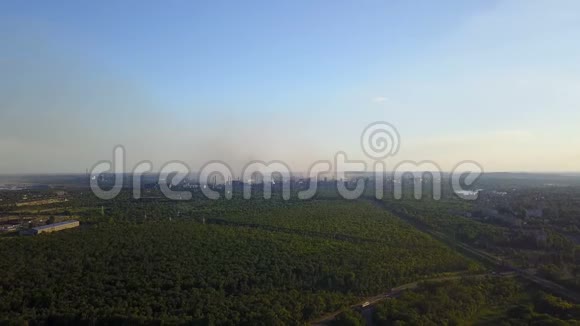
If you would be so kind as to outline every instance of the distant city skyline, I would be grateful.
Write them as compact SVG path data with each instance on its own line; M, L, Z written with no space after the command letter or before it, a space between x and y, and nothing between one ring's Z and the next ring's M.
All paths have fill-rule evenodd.
M252 160L282 160L295 171L305 171L316 160L331 160L337 151L345 151L349 159L370 161L360 147L361 130L374 121L386 121L397 127L401 137L399 153L387 161L387 169L404 160L433 160L446 172L463 159L476 161L488 172L580 172L580 74L580 2L572 0L552 1L497 0L489 1L349 1L294 1L290 2L256 1L80 2L56 1L0 1L0 174L51 173L83 173L101 160L110 160L115 145L125 146L129 168L142 160L151 160L156 171L169 160L185 161L194 172L210 160L222 160L237 168Z

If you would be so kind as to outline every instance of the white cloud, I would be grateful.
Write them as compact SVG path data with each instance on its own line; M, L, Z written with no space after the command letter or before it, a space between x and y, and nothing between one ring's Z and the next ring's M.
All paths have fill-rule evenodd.
M374 103L383 103L388 101L388 98L384 96L377 96L372 99L373 104Z

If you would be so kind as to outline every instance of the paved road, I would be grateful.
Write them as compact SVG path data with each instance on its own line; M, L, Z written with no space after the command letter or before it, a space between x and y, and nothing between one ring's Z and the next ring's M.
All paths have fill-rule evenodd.
M516 273L523 278L536 284L551 292L574 302L580 303L580 294L573 291L553 282L533 274L525 270L516 267L506 262L501 259L486 252L472 247L468 245L452 239L446 235L440 232L432 230L431 228L415 218L403 212L397 211L382 201L374 200L376 204L384 208L394 215L414 226L418 229L430 235L434 238L463 253L485 264L511 271Z
M394 209L382 201L374 200L376 204L427 234L468 256L473 258L488 266L502 269L508 271L497 274L481 274L465 276L465 275L435 278L406 284L394 288L390 291L375 296L362 299L360 302L350 306L351 309L361 309L362 305L368 302L368 306L362 309L362 314L367 320L367 324L372 324L372 313L376 304L381 301L399 296L404 290L416 288L419 282L432 281L441 281L457 279L464 277L482 277L491 276L508 277L519 276L563 297L578 303L580 302L580 295L560 285L540 277L511 265L499 258L488 253L452 239L440 232L433 230L428 226L409 215ZM339 310L324 316L311 322L312 325L327 325L343 310Z
M362 309L363 316L368 320L372 317L372 313L376 304L386 299L398 297L403 291L416 288L420 282L432 282L452 280L456 280L464 278L502 277L512 277L516 275L514 272L504 272L495 274L489 273L485 273L470 275L464 275L448 276L426 279L410 283L404 284L392 289L390 291L373 296L361 299L358 303L354 304L349 307L351 309L361 309L363 304L368 303L366 307ZM327 325L339 315L343 310L338 310L310 322L311 325Z

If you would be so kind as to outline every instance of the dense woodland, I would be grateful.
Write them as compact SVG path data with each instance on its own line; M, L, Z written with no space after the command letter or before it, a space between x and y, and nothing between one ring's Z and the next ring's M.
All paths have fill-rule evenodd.
M527 288L521 283L511 278L487 278L485 279L469 279L422 284L418 289L404 293L396 299L388 300L378 305L373 316L374 322L378 325L467 325L471 324L484 325L580 325L580 305L573 304L548 294Z
M537 254L540 275L562 282L562 269L577 266L576 246L554 229L549 229L547 241L539 243L520 230L463 217L459 212L473 210L472 203L449 198L439 201L410 199L377 201L368 196L356 201L339 200L333 191L322 191L315 199L307 201L274 199L265 201L259 195L250 200L207 200L197 194L189 201L163 200L153 188L144 199L134 200L128 190L112 201L100 201L88 192L72 192L67 203L16 207L17 193L4 193L1 213L5 216L45 216L49 221L74 218L81 220L81 228L35 237L20 237L8 234L0 237L0 321L13 323L28 322L34 324L53 322L61 324L142 323L281 325L302 324L334 311L343 310L334 322L339 325L361 324L362 316L346 307L402 284L454 275L478 275L491 273L483 265L458 253L453 245L439 241L422 231L423 227L440 232L453 239L527 266L529 252ZM442 285L428 284L379 305L373 317L378 324L433 325L444 319L449 325L471 323L493 306L490 322L510 316L512 324L572 322L578 307L548 294L532 293L515 279L481 281L449 281ZM46 196L46 191L32 191L27 194L33 198Z
M3 238L0 242L0 298L0 316L6 320L53 321L75 323L102 320L189 322L204 324L299 324L357 301L360 296L383 292L399 284L452 272L477 270L479 266L368 202L313 201L302 203L279 203L269 207L231 203L215 204L223 208L196 206L186 211L184 204L177 204L181 217L170 220L156 215L154 209L148 211L150 218L137 220L118 220L105 217L92 217L79 229L35 237ZM217 217L230 223L213 223ZM168 209L167 214L178 214Z
M568 219L570 227L574 225L577 216L569 214L573 211L571 203L565 205L556 200L546 202L563 207L567 207L555 221L548 211L540 226L534 225L537 221L526 219L526 225L519 226L507 225L491 220L480 220L473 218L461 216L461 212L470 212L477 203L472 203L459 200L446 200L436 201L427 199L419 201L406 199L400 201L384 200L392 210L404 215L431 229L446 234L449 238L472 246L490 253L522 268L532 268L537 270L539 274L546 278L576 290L580 292L580 246L572 240L576 237L580 240L580 235L573 232L563 232L559 225L565 224L564 219ZM515 201L525 203L527 198L538 196L538 190L525 190ZM546 235L545 239L539 240L537 236L538 232ZM547 194L555 195L548 191L545 196L549 198ZM564 192L560 189L556 193Z

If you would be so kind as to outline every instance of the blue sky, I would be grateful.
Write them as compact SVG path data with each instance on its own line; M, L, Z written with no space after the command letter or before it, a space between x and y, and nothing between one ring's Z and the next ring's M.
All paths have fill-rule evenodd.
M580 44L575 40L580 33L580 4L576 1L509 1L53 1L1 1L0 11L0 150L8 157L0 162L0 173L81 171L102 159L109 159L114 144L125 145L130 162L148 159L157 164L176 159L187 161L194 168L207 160L222 159L237 164L252 159L280 159L301 170L315 160L331 158L338 149L357 159L365 158L358 144L363 127L380 119L394 124L401 134L401 153L396 159L433 160L447 170L461 160L477 160L489 171L577 171L580 166L580 137L576 126L580 118Z

